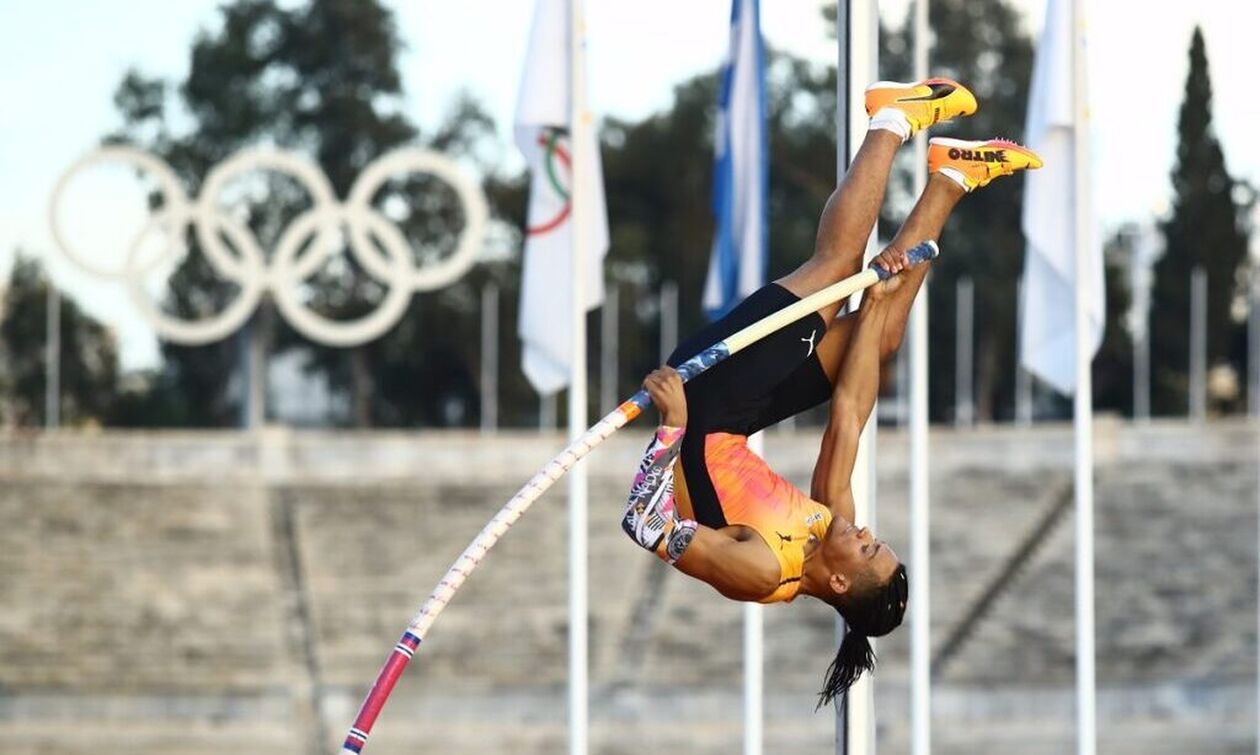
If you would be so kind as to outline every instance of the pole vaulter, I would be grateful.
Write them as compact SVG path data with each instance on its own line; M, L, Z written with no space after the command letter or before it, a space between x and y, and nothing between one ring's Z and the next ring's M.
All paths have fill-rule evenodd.
M410 623L380 671L345 740L342 753L361 753L385 702L431 626L484 555L551 485L606 439L654 403L664 419L645 455L622 518L622 529L641 546L732 599L776 603L807 594L831 604L845 619L850 630L826 675L819 705L829 702L875 664L867 638L886 634L900 624L906 607L907 575L893 551L866 530L852 525L853 497L849 482L860 433L873 408L881 364L898 349L913 299L938 248L935 241L954 206L965 194L1001 176L1042 165L1035 153L1006 140L931 139L928 157L931 179L899 233L868 269L860 270L863 250L876 219L895 153L915 133L936 123L976 112L976 98L962 85L944 78L913 83L877 82L866 89L870 129L848 173L823 210L814 255L793 273L763 288L677 349L668 366L651 373L641 390L585 432L533 476L491 520L454 563ZM747 434L830 399L832 410L809 497L794 488L747 449ZM841 300L869 288L860 310L838 318ZM707 373L700 392L683 386L737 354L739 365ZM720 446L741 461L736 475L709 447ZM782 518L788 537L775 530ZM680 482L675 495L675 458Z

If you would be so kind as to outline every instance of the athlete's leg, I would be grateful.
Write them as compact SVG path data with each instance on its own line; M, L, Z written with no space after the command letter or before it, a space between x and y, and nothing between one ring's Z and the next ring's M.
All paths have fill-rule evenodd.
M939 174L933 174L920 197L888 248L897 252L905 252L922 241L939 238L945 222L965 192L957 183ZM885 361L895 354L900 345L913 301L929 270L930 263L923 263L907 269L899 274L904 278L903 284L889 296L886 318L880 343L880 358ZM850 340L855 314L832 320L826 334L818 346L818 357L829 380L834 382Z
M773 391L770 403L754 428L762 429L829 400L856 321L856 312L843 317L831 319L822 338L817 343L817 364L811 360L803 363ZM948 216L964 192L955 182L935 174L930 179L914 208L887 249L904 252L924 240L938 238ZM887 360L898 349L913 300L928 271L928 262L900 272L904 280L901 286L888 296L887 313L881 339L880 360Z
M889 173L896 153L903 141L900 136L888 130L871 129L867 133L859 150L841 184L830 196L821 215L812 257L794 271L776 282L797 296L802 298L859 271L867 240L875 224L885 193ZM838 303L820 311L825 321L830 321L841 307Z
M904 252L923 240L938 238L949 215L963 193L986 185L995 178L1022 170L1040 167L1041 161L1034 153L1013 143L999 140L983 142L962 142L950 139L932 139L929 151L929 181L912 212L887 249L891 252ZM816 355L798 366L772 392L768 406L760 413L752 429L761 429L830 400L837 376L850 344L855 314L829 320L824 336L817 343ZM925 264L899 272L905 282L889 296L887 317L880 335L880 360L887 361L899 348L913 300L929 269Z
M1042 166L1040 158L1030 150L1005 140L967 142L953 139L931 139L929 150L929 181L917 204L888 248L901 253L924 240L938 238L946 220L963 194L987 185L995 178ZM927 263L900 272L906 279L905 284L892 294L890 310L881 341L881 359L888 360L899 348L913 300L928 270ZM828 332L818 347L819 359L829 379L834 382L847 349L852 325L847 317L829 324Z
M805 297L860 270L867 239L874 227L885 192L888 177L897 148L916 132L931 125L975 112L977 106L973 94L959 83L948 79L929 79L915 84L880 82L868 88L865 97L866 111L872 116L871 125L842 183L830 196L821 216L813 255L802 266L776 282L798 297ZM840 309L840 302L818 310L828 323Z

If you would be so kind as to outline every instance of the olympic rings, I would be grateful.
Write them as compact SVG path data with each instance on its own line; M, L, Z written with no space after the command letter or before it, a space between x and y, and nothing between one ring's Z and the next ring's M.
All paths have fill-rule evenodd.
M68 260L97 277L124 281L137 309L164 339L195 346L226 338L246 321L263 295L269 292L286 321L308 338L325 345L347 347L369 342L387 332L403 315L413 293L447 286L469 271L481 249L489 214L484 193L449 157L412 147L387 153L368 165L354 182L344 203L338 201L330 181L317 165L300 155L282 151L242 150L210 170L198 199L190 201L173 170L159 158L134 147L110 146L93 151L72 164L57 181L50 198L49 216L53 240ZM121 268L103 266L72 246L63 230L60 208L65 189L80 172L102 163L125 164L155 179L161 203L129 245ZM416 267L413 252L401 229L370 204L378 191L392 176L430 174L452 187L465 219L454 252L439 262ZM191 322L163 312L144 289L144 276L165 263L175 262L185 249L189 225L215 274L239 287L237 298L218 314ZM251 228L216 203L226 186L240 174L262 171L286 175L304 188L312 206L290 222L279 236L271 263ZM311 310L301 297L299 288L337 253L344 229L350 252L370 276L386 284L388 292L373 311L355 320L335 321ZM160 231L166 244L154 259L141 259L144 242Z

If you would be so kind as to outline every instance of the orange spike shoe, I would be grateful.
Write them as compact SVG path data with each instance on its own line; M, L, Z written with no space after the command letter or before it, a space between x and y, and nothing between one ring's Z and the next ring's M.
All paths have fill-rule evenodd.
M918 82L906 83L881 81L868 86L865 92L865 105L868 115L874 118L879 114L881 118L889 116L879 111L890 108L903 114L909 126L908 138L919 131L938 123L973 114L978 110L978 104L973 93L959 82L950 79L937 77Z
M974 141L937 137L929 140L928 163L930 173L940 173L954 180L968 192L986 185L995 178L1027 169L1037 169L1043 167L1043 161L1034 151L1012 141L1001 139Z

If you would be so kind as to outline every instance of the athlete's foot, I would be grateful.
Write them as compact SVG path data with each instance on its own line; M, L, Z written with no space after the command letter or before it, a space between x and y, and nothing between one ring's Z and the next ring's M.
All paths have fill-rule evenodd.
M973 93L957 81L945 78L931 78L920 82L909 83L891 82L878 82L867 87L865 94L866 112L872 117L871 128L885 128L899 134L904 141L923 129L954 118L974 114L979 106Z
M974 141L938 137L929 140L928 161L930 174L938 173L953 180L967 192L986 185L995 178L1012 174L1020 170L1041 168L1043 164L1041 158L1033 151L1012 141L1001 139Z

